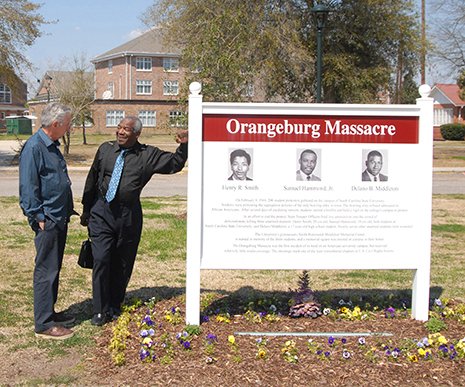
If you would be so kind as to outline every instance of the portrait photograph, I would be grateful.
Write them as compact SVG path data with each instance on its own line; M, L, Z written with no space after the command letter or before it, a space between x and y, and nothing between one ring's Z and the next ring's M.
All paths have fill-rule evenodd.
M321 149L300 148L296 150L296 170L295 174L296 178L296 181L321 181Z
M247 148L233 148L228 150L228 181L253 181L253 170L252 163L253 149Z
M388 152L389 151L385 150L366 149L362 151L362 170L361 181L372 182L388 182Z

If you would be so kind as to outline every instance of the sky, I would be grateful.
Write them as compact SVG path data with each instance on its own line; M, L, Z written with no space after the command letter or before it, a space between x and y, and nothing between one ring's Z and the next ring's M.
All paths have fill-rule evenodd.
M32 0L35 4L44 4L38 11L47 21L57 21L56 24L43 25L41 30L45 33L35 41L34 45L27 49L25 54L36 69L25 74L32 85L28 86L29 94L34 91L34 84L43 77L45 71L49 69L48 62L58 64L63 57L71 58L85 54L89 60L114 48L138 36L146 27L138 18L152 5L153 0L56 0Z
M147 28L139 19L153 2L153 0L53 0L31 0L44 5L37 11L48 21L57 21L56 24L43 25L41 29L44 33L26 52L27 57L37 69L24 75L29 81L29 98L35 94L38 80L42 78L46 70L50 69L47 63L59 64L64 57L71 59L76 56L86 55L89 60L110 50L138 36ZM431 86L436 82L449 82L438 74L432 74L428 68L426 82Z

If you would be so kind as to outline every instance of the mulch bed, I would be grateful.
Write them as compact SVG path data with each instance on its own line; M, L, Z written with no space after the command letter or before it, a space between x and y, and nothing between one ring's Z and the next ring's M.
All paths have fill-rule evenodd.
M436 345L433 358L428 361L418 355L418 361L412 363L411 354L418 354L413 340L420 340L430 334L423 322L405 318L386 318L384 312L374 312L371 319L354 321L346 320L337 321L325 315L314 319L282 317L281 321L272 323L265 321L261 324L247 321L245 315L231 316L229 323L219 322L213 315L208 322L202 322L200 335L189 338L190 349L186 350L176 341L176 335L183 332L184 320L176 325L166 321L166 311L173 307L173 300L164 300L155 305L150 316L155 323L152 349L156 357L153 362L143 363L140 358L141 342L139 322L146 316L147 306L134 313L128 326L130 334L125 341L125 365L116 366L108 349L116 322L106 326L101 336L96 339L97 344L92 354L89 366L96 377L115 386L264 386L373 386L377 385L402 386L465 386L465 359L456 357L455 359L436 357L439 352ZM453 344L465 337L465 325L453 319L446 319L447 329L440 333ZM264 332L297 333L319 332L324 333L342 333L341 337L334 334L334 344L330 346L328 337L294 336L265 336ZM286 362L282 349L286 342L295 341L297 363ZM205 339L209 333L219 340L214 345L214 354L205 354ZM257 357L258 349L257 339L268 340L265 359ZM166 350L162 345L164 335L173 346L174 355L168 358ZM358 340L365 333L385 333L391 336L364 336L366 343L362 346ZM309 349L308 338L323 352L319 354ZM259 336L242 335L238 332L260 332ZM395 347L402 351L396 359L392 353ZM343 349L350 353L350 359L342 358ZM236 346L231 344L228 339L233 334ZM179 302L179 307L183 312L186 306ZM404 344L410 339L410 347ZM210 364L208 357L215 358ZM169 359L168 363L161 360Z

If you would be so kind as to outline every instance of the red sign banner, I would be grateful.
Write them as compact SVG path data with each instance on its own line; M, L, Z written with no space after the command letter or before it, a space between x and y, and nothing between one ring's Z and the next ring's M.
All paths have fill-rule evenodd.
M419 140L419 117L405 116L392 117L368 116L339 116L303 115L297 116L291 115L249 115L203 114L203 141L234 142L316 142L339 143L366 143L417 144Z

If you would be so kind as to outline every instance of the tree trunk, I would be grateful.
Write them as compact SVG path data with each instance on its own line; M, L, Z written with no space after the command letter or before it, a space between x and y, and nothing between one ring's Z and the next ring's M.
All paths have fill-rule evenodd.
M70 133L69 131L65 133L66 134L62 137L64 144L64 154L69 154L70 142Z
M83 133L83 145L87 145L86 138L85 125L84 121L82 125Z

